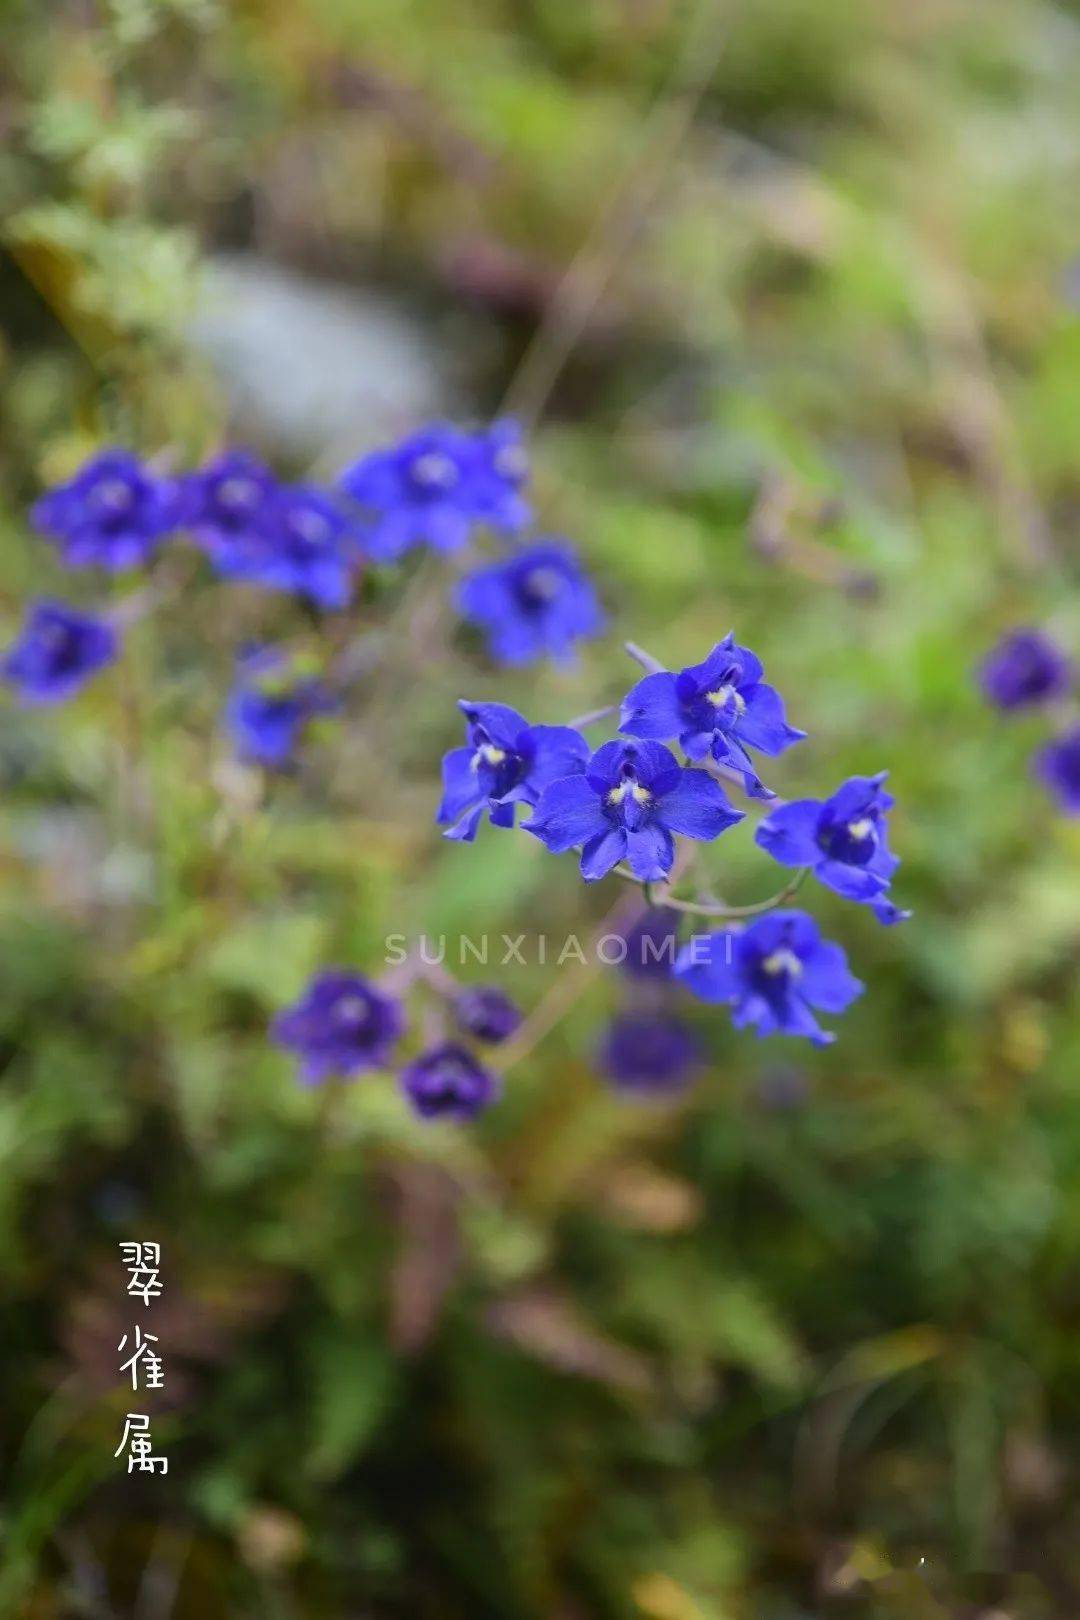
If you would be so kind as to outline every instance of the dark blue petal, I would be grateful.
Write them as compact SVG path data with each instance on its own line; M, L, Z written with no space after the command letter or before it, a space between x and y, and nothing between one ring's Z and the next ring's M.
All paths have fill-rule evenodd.
M652 822L636 829L627 829L625 836L628 863L636 878L643 882L662 880L670 871L674 858L674 846L671 836L662 825Z
M775 756L806 736L805 732L788 724L785 719L783 702L775 689L764 683L758 683L741 692L747 708L737 720L736 733L746 745L770 756Z
M816 837L822 806L818 800L802 800L783 805L771 812L759 825L755 834L755 842L780 863L793 866L814 866L823 858Z
M580 868L585 881L596 881L605 876L626 855L628 834L621 828L612 829L605 822L604 829L586 842L581 855Z
M820 941L802 960L802 975L798 982L798 990L811 1004L828 1013L841 1013L863 993L865 986L849 971L845 951L838 945L828 941Z
M657 819L672 832L704 841L711 841L744 817L744 812L732 808L718 783L705 771L684 768L675 787L659 800L656 811Z
M635 737L665 741L677 737L685 725L685 719L676 690L676 677L666 671L646 676L632 689L622 704L620 719L620 730Z
M577 846L607 830L608 826L598 798L584 776L579 775L559 780L547 786L541 795L532 818L521 825L537 837L554 853L560 853Z
M855 901L868 901L885 890L887 884L885 880L874 875L871 871L837 861L825 860L815 867L815 874L819 880L845 898Z

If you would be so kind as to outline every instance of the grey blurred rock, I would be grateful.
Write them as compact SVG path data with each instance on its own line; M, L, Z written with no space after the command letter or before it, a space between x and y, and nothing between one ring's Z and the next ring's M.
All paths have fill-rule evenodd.
M452 412L451 391L437 346L422 326L383 295L316 280L249 254L211 259L206 263L199 305L190 330L190 341L216 371L232 411L234 433L292 454L319 456L321 472L333 471L349 457L430 418Z

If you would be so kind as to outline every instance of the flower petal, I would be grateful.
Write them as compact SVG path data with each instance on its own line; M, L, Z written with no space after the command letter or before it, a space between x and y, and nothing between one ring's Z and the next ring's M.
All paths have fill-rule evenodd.
M671 868L674 858L674 845L669 832L661 825L654 821L634 830L626 830L627 859L634 874L641 882L657 881L666 877Z
M796 866L814 866L820 861L822 853L816 841L816 834L822 806L819 800L800 800L783 805L772 811L759 825L755 834L755 842L781 864Z
M750 747L774 757L796 742L806 737L807 733L786 723L783 702L776 690L765 683L759 682L741 690L746 707L737 724L737 735Z
M657 817L670 831L700 840L711 841L744 817L744 813L732 807L718 783L704 770L683 768L676 786L658 802Z
M443 797L435 819L440 826L456 820L465 810L482 802L483 796L478 789L476 773L472 767L473 752L468 746L452 750L445 755L442 763L443 785Z
M629 693L623 702L620 718L620 729L629 735L658 740L662 742L678 736L685 723L676 690L676 677L667 671L645 676Z
M840 945L827 941L820 941L803 960L803 971L798 986L800 994L814 1006L828 1013L841 1013L863 993L865 986L849 971L846 954Z
M884 891L888 886L885 880L876 876L866 868L861 868L836 861L825 860L815 868L815 874L818 879L843 897L857 902L868 901Z
M731 929L693 937L679 951L672 974L699 1000L711 1003L725 1003L735 1000L739 993L736 952L739 935Z
M531 820L522 823L522 827L536 836L554 853L562 853L608 830L608 826L597 796L583 775L559 779L543 790Z
M595 881L606 875L625 855L627 846L627 833L621 828L613 829L605 825L605 829L589 840L583 849L580 864L582 875L586 881Z

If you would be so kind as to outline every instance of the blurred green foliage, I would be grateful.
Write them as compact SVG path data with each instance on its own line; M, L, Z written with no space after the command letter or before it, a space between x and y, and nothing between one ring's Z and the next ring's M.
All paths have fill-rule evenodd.
M416 620L425 577L373 578L337 638L392 625L386 660L292 778L265 784L233 766L216 728L234 648L249 634L316 638L291 608L190 575L166 610L131 633L125 662L64 711L0 716L0 1255L4 1308L0 1611L48 1620L70 1615L675 1620L1074 1615L1080 1607L1076 1252L1080 1237L1080 841L1032 783L1027 762L1046 722L999 720L979 703L971 668L1004 626L1039 621L1077 649L1080 49L1076 9L1044 0L745 0L694 9L675 0L111 0L3 7L0 607L9 630L33 591L92 596L93 581L63 580L24 520L27 501L99 443L117 440L186 465L235 433L222 388L188 340L202 258L227 248L392 294L459 363L461 389L478 417L497 407L533 332L560 324L560 279L584 242L602 288L536 434L538 501L544 522L573 536L600 582L614 622L573 672L495 673L445 619ZM627 633L670 661L698 657L731 625L758 650L810 739L773 773L785 796L829 790L851 771L892 768L907 929L889 932L822 892L811 903L869 988L826 1053L734 1036L724 1014L697 1009L711 1071L684 1104L654 1109L613 1100L590 1069L599 1020L628 994L611 972L532 965L501 978L551 1030L512 1051L505 1101L474 1131L419 1127L384 1079L304 1094L266 1038L267 1020L322 962L378 969L387 932L590 932L622 895L592 892L530 840L489 834L476 851L441 843L430 824L440 752L456 740L455 697L496 695L553 722L620 695L630 673L617 645ZM113 1347L127 1322L115 1244L132 1236L162 1241L167 1292L158 1320L171 1383L154 1434L172 1460L168 1478L128 1481L111 1458L125 1404ZM670 98L721 22L722 47L690 130L635 213L653 106ZM770 881L745 828L710 854L731 900L758 898Z

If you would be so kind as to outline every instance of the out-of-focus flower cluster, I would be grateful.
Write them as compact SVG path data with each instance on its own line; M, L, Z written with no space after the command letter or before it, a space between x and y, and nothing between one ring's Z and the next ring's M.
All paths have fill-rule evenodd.
M365 1071L385 1069L395 1063L395 1051L407 1031L406 1009L401 992L378 986L355 971L330 969L315 975L298 1001L278 1015L271 1030L274 1040L297 1056L301 1081L312 1086L332 1078L350 1078ZM500 1081L476 1049L477 1043L498 1045L513 1035L522 1020L518 1008L495 986L479 986L463 991L452 981L430 983L441 1005L440 1017L454 1028L427 1042L399 1069L399 1086L420 1118L464 1121L473 1118L497 1098Z
M1005 634L984 660L979 672L980 685L987 701L1006 714L1065 706L1076 686L1076 665L1049 635L1039 629L1019 628ZM1066 816L1080 816L1080 721L1074 709L1064 720L1057 736L1038 749L1033 760L1033 769Z
M597 595L567 542L555 539L521 540L533 516L526 496L529 468L517 423L504 419L474 433L438 423L357 461L331 487L284 482L247 450L227 450L194 472L173 476L123 449L109 448L91 457L69 481L47 492L33 507L30 519L68 570L96 569L120 576L151 567L165 546L186 535L205 556L218 578L290 594L322 614L347 610L366 567L392 565L417 546L442 554L467 551L483 532L501 547L495 560L478 552L455 586L455 604L463 620L483 637L488 654L500 664L569 656L577 639L595 633L602 621ZM65 700L120 653L124 610L83 610L52 600L34 604L0 671L22 701L39 703ZM259 661L241 660L238 683L227 710L228 727L246 757L273 768L286 764L308 718L335 708L307 675L290 688L286 659L264 648Z

